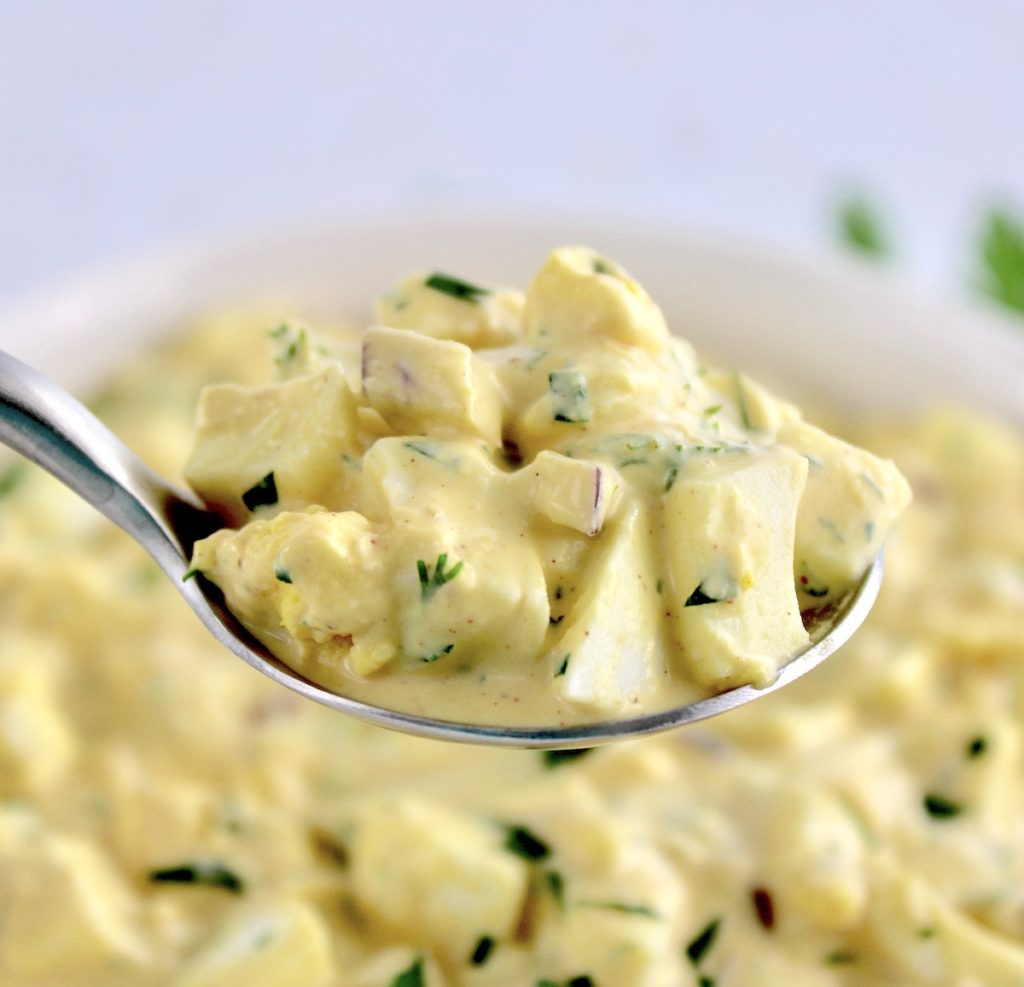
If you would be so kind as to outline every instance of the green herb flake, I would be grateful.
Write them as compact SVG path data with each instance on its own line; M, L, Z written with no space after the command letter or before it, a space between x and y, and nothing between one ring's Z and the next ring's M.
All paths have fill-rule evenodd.
M714 978L707 975L701 975L698 980L698 987L716 987L716 982Z
M391 982L390 987L424 987L425 983L424 968L424 962L422 957L418 957L410 967L396 975Z
M244 883L234 872L221 865L213 864L184 864L176 866L152 870L148 873L148 880L152 883L162 883L185 884L222 889L233 894L244 894Z
M594 987L594 983L592 977L588 975L577 975L566 981L565 987Z
M558 907L560 908L564 907L565 899L565 881L563 876L559 871L553 870L548 870L545 875L545 880L549 891Z
M554 421L573 424L582 424L590 421L590 413L586 380L582 373L572 370L553 371L549 375L549 389L552 397Z
M575 761L593 752L595 748L577 748L575 749L563 749L559 750L553 749L541 751L544 766L550 769L569 762Z
M549 978L543 978L536 981L534 987L562 987L557 982Z
M472 303L478 302L480 298L490 294L489 290L441 273L435 272L425 279L424 283L426 287L447 295L461 301Z
M274 562L274 575L276 580L283 583L292 584L293 582L292 578L289 572L281 566L280 562Z
M469 958L469 964L478 967L484 965L490 957L497 943L493 937L485 935L480 937L475 946Z
M971 759L975 759L984 755L988 749L988 741L986 737L982 735L977 735L970 740L966 747L966 756Z
M670 491L676 482L680 468L680 464L676 463L671 465L666 475L664 486L664 492L666 493Z
M15 491L27 478L29 474L27 462L22 461L16 461L0 471L0 499L7 497Z
M835 950L827 955L824 961L826 965L833 966L843 966L856 964L857 958L856 954L849 950Z
M507 834L505 844L505 849L527 860L536 861L542 860L551 855L550 847L526 827L517 825L507 827Z
M567 653L563 658L558 668L555 673L554 677L559 677L566 674L571 657L571 653Z
M430 655L421 657L420 661L424 663L432 663L449 654L454 650L454 643L449 643Z
M704 417L710 417L719 413L722 409L723 405L721 404L718 404L711 406L704 409L703 414Z
M200 574L200 570L195 568L189 568L182 577L181 582L184 583L192 580Z
M698 586L685 601L684 607L688 607L699 606L714 603L723 602L715 598L706 594L702 588L702 584Z
M433 450L424 443L415 441L407 441L402 444L407 448L428 459L437 461L437 457Z
M635 916L658 920L662 920L662 915L654 909L648 906L615 901L580 900L575 903L577 907L600 909Z
M417 560L417 568L421 589L421 600L426 601L431 599L437 590L458 576L462 570L464 562L460 561L446 571L448 559L447 553L442 553L438 556L432 575L429 567L424 560Z
M963 811L961 805L943 796L933 793L928 793L923 798L923 807L930 817L941 820L950 819L957 816Z
M278 493L273 470L242 494L242 501L246 508L251 512L262 506L271 506L278 503Z
M686 946L685 952L691 963L695 966L699 965L714 944L720 928L721 918L715 918Z
M1024 313L1024 222L1004 209L992 210L987 218L982 236L981 251L982 278L980 285L982 291L1011 308Z
M743 381L743 374L734 371L733 380L736 393L736 398L742 424L745 430L749 431L753 430L753 426L746 397L746 393Z
M860 195L848 196L840 205L838 212L838 232L841 239L847 246L867 257L882 258L890 253L888 238L877 210L866 198Z
M611 265L604 259L596 255L592 260L592 269L595 274L614 275L614 271Z
M934 938L938 931L933 927L924 927L919 929L917 933L918 938L922 940L928 940Z

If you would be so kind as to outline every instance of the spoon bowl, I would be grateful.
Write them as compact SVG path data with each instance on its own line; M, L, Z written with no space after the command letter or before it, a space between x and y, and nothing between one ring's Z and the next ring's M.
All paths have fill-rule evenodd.
M508 747L558 749L586 747L655 733L720 714L785 687L833 654L860 626L878 596L884 560L878 555L857 585L841 599L807 617L811 646L785 664L773 682L762 689L744 685L685 705L632 718L558 727L504 727L435 719L388 709L330 692L290 669L249 633L228 610L218 589L202 577L188 578L193 545L225 525L219 516L205 509L197 497L156 474L73 397L48 378L0 350L0 441L46 470L134 538L150 554L214 637L251 667L306 698L377 725L428 738Z

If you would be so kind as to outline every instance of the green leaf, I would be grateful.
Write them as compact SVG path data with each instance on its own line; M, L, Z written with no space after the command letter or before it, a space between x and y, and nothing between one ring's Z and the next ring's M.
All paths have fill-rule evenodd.
M880 259L891 253L887 235L877 209L862 195L852 195L840 203L838 214L839 234L846 245L866 256Z
M1024 222L1006 210L996 208L987 217L982 235L981 252L982 278L980 286L985 293L1014 309L1024 312Z
M424 560L417 560L416 564L421 588L421 599L425 601L430 600L437 590L458 576L462 570L464 562L460 561L451 568L446 570L448 558L447 553L441 553L438 557L432 575L429 567Z
M490 294L489 290L441 273L435 272L424 281L427 287L462 301L476 303L480 298Z
M242 496L243 503L249 511L253 511L262 506L271 506L278 503L278 494L274 472L270 472L245 492Z

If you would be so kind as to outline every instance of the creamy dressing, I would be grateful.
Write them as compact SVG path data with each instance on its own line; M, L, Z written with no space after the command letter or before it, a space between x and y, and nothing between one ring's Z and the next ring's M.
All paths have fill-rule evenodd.
M186 477L232 525L196 547L192 568L222 589L233 612L286 663L330 690L388 707L443 719L522 726L553 726L653 712L744 684L768 685L781 664L810 644L801 614L839 599L860 578L910 497L896 467L818 430L744 374L703 369L689 344L671 335L656 304L618 265L582 247L552 252L525 292L491 291L445 275L413 276L381 299L375 324L359 338L357 365L342 344L288 322L272 331L278 382L247 388L230 382L206 390Z
M12 460L0 461L0 984L9 987L530 987L540 984L647 987L776 985L797 987L1015 987L1024 982L1024 759L1024 442L1018 433L984 417L938 410L849 435L898 463L915 488L915 501L888 543L886 585L864 628L826 665L791 687L704 725L574 756L451 746L373 729L293 696L235 660L213 641L139 547L50 479ZM153 354L126 362L93 403L124 440L172 477L191 447L197 389L226 375L256 386L265 370L264 328L277 313L258 312L212 318Z

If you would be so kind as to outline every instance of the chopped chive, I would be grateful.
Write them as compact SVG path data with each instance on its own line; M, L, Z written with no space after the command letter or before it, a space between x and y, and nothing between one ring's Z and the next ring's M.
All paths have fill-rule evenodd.
M262 506L271 506L278 503L278 493L273 470L242 494L242 502L249 511L253 511Z
M676 463L676 464L671 465L667 473L664 488L664 492L669 492L675 483L680 469L680 464Z
M706 594L703 590L701 585L699 585L690 595L684 603L684 607L688 607L699 606L714 603L723 602Z
M614 274L613 269L607 261L601 257L595 256L592 260L592 269L595 274L602 274L609 275Z
M734 372L733 377L737 398L737 402L743 427L748 431L752 430L753 426L748 407L742 376L739 372Z
M836 950L826 956L825 961L826 965L834 966L851 965L855 963L857 959L856 954L848 950Z
M545 879L548 889L559 908L564 907L565 895L565 881L563 876L559 871L553 870L548 870L545 875Z
M293 580L289 572L285 569L277 562L274 563L274 575L276 580L288 584L292 584Z
M449 654L454 650L454 643L449 643L441 648L433 654L427 656L421 657L420 661L424 663L432 663Z
M489 290L441 273L435 272L425 280L425 286L459 300L468 302L475 303L482 297L491 294Z
M462 560L445 572L448 558L447 553L442 553L438 556L432 576L429 568L424 560L417 560L417 568L421 591L421 599L425 601L431 599L437 590L458 576L464 565Z
M559 677L566 674L569 662L571 658L571 653L567 653L562 660L556 672L554 677Z
M695 966L699 965L703 958L712 947L718 934L721 923L721 918L715 918L686 946L685 952L691 963Z
M431 460L437 460L437 457L431 449L421 442L411 441L407 441L402 444L407 448Z
M512 825L507 828L505 848L509 851L528 860L535 861L547 858L551 852L549 846L527 828L519 825Z
M974 759L984 755L987 751L988 747L988 742L985 736L979 735L971 739L966 748L966 753L968 758Z
M708 417L712 416L716 414L722 410L722 404L717 404L704 409L703 416Z
M571 978L567 981L565 987L594 987L593 979L588 975L579 975Z
M607 910L619 913L660 920L663 916L654 909L648 906L615 901L580 900L574 903L578 907Z
M195 568L189 568L185 573L181 579L182 583L188 582L193 579L200 574L200 570Z
M424 970L424 963L422 957L417 957L410 967L396 975L391 982L390 987L424 987L425 983Z
M493 937L485 935L480 937L475 946L470 956L469 963L473 966L481 966L485 964L490 957L494 949L496 943Z
M549 375L549 388L553 402L553 421L575 424L587 423L590 419L590 413L586 380L582 373L572 370L553 371Z
M243 882L234 872L220 865L214 864L184 864L177 866L152 870L148 874L148 880L153 883L163 883L186 884L222 889L234 894L241 894L245 891Z
M923 807L932 818L939 819L948 819L958 816L962 811L961 805L943 796L929 792L923 799Z
M566 763L574 761L592 753L595 748L578 748L574 749L557 749L543 750L541 753L544 766L550 769Z

